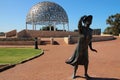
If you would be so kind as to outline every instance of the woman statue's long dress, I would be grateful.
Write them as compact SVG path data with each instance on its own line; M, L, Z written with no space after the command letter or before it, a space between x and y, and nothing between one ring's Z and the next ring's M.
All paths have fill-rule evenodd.
M74 72L72 77L75 78L76 72L78 68L78 65L84 65L85 71L85 77L89 78L87 77L89 77L87 73L89 60L88 59L88 44L90 48L92 51L98 52L96 50L92 48L92 31L94 31L90 28L89 27L92 21L92 17L90 14L89 16L85 16L81 17L81 18L78 25L79 37L77 46L73 54L66 62L66 63L71 65L74 66ZM84 25L81 24L84 23Z

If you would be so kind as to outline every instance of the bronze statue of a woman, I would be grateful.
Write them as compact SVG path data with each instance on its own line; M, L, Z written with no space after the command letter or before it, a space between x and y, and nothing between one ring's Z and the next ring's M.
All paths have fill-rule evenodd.
M90 26L92 22L92 15L87 15L89 16L85 16L81 17L81 18L78 24L79 37L78 44L73 55L66 61L66 63L71 65L74 66L74 72L72 78L75 78L76 76L76 72L78 68L78 65L84 65L85 73L86 74L84 74L86 78L90 78L87 72L88 70L88 66L89 62L88 57L88 45L92 51L97 52L97 50L93 49L92 46L92 31L93 31L90 27Z

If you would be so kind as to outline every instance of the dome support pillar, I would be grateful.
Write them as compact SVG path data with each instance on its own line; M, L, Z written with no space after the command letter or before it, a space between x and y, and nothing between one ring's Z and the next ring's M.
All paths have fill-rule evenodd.
M51 25L50 27L50 32L51 30Z
M36 23L35 25L35 31L36 29Z
M65 31L65 24L63 22L63 31Z
M54 31L56 31L56 26L54 22L53 28L54 26Z
M27 22L26 24L26 31L27 29Z
M34 31L34 24L32 24L33 29Z
M68 28L68 32L69 30L69 23L67 24Z
M54 24L54 31L56 31L56 26Z

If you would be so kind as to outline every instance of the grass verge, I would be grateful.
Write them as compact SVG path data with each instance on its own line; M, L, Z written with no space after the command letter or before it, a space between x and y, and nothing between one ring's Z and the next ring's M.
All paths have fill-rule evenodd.
M38 49L28 48L0 48L0 65L12 64L16 64L21 63L21 62L29 59L39 55L41 54L42 50Z

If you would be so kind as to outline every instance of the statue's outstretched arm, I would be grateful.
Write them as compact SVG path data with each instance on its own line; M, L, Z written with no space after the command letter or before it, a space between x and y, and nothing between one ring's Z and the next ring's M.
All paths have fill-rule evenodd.
M91 49L92 51L97 52L97 50L93 49L92 46L92 40L89 44L90 51Z

